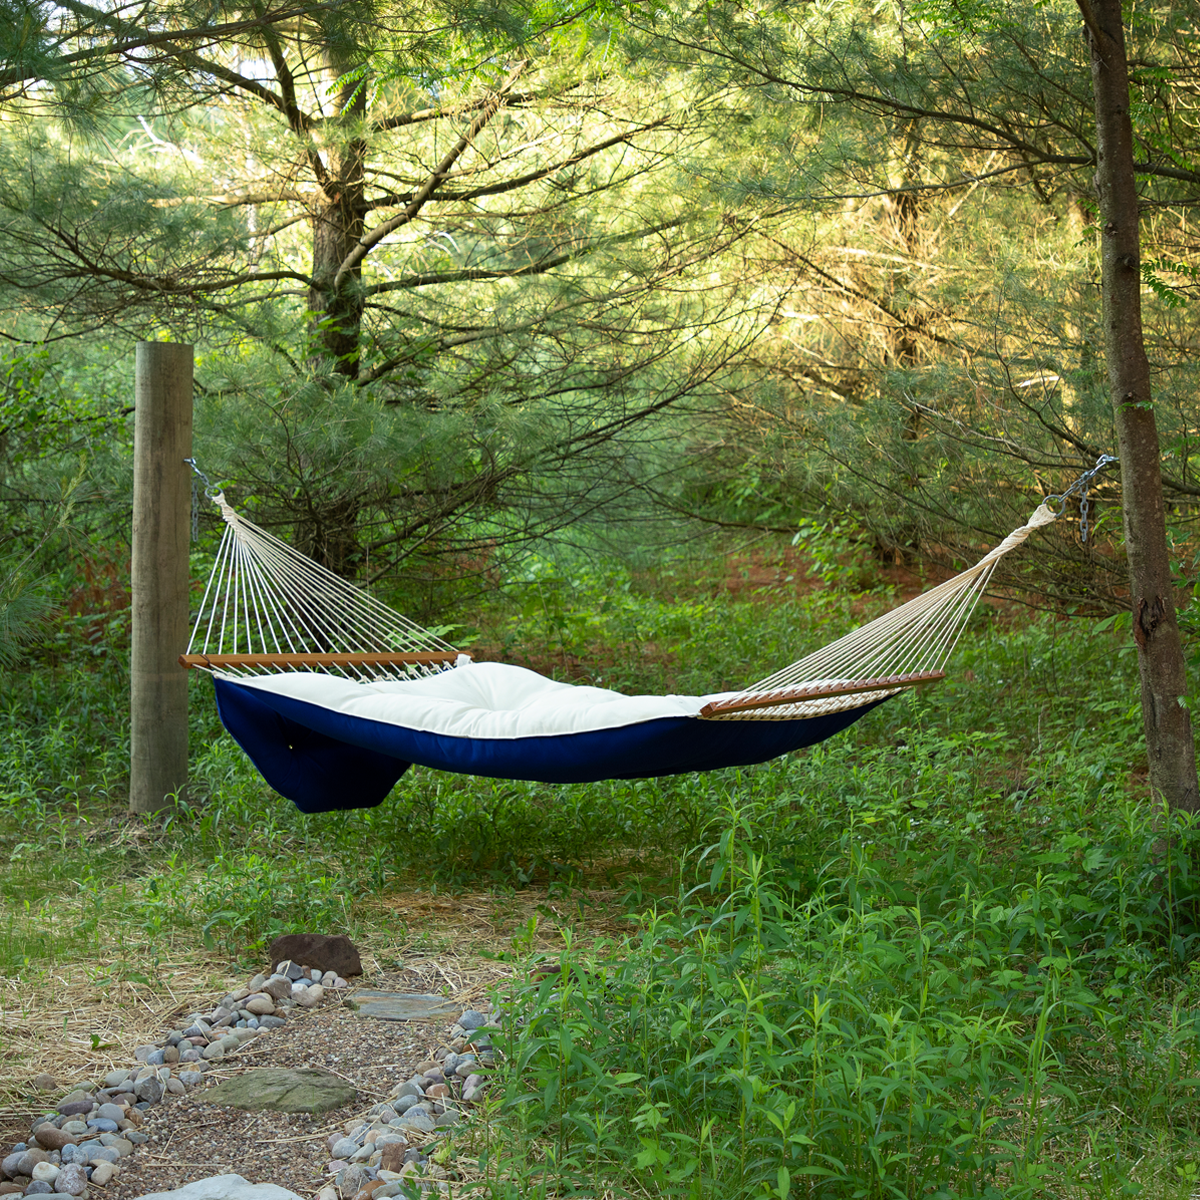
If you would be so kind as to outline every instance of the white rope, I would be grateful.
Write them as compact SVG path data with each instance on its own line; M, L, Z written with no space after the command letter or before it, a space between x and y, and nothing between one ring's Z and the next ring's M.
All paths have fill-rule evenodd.
M972 567L825 647L745 688L735 700L825 685L873 681L901 676L929 674L943 671L1000 558L1024 542L1033 531L1055 520L1057 515L1044 503L1017 529ZM715 714L713 719L774 720L841 711L861 706L867 698L884 698L904 689L900 687L799 700L756 709Z
M454 647L235 513L219 492L214 497L227 524L188 647L188 654L373 654L452 653ZM1043 503L1025 523L969 569L816 652L764 678L733 697L733 703L804 689L836 687L843 694L780 699L764 707L713 713L713 720L775 720L843 711L892 695L910 685L894 678L941 673L986 588L999 559L1025 541L1032 531L1053 521L1058 515ZM444 664L339 664L326 668L357 680L421 676L443 669ZM221 668L232 673L262 674L279 668L254 664Z
M454 653L451 645L238 515L218 492L213 498L227 524L186 650L189 655L234 655L347 653L360 654ZM336 664L326 669L357 679L409 677L437 672L443 664ZM242 664L220 668L234 674L257 674L279 669L273 666Z

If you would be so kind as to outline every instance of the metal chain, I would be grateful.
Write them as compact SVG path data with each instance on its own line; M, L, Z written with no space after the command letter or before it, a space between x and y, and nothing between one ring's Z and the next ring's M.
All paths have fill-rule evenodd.
M183 460L186 465L190 466L194 474L191 483L191 541L196 542L199 538L199 504L198 483L203 482L205 497L211 500L219 494L220 489L214 486L205 474L198 466L194 458L187 458Z
M1108 466L1118 461L1117 457L1109 455L1101 455L1093 468L1085 472L1069 487L1063 493L1047 495L1042 502L1052 508L1057 504L1055 515L1060 517L1065 510L1068 498L1077 492L1080 494L1080 540L1086 543L1089 531L1089 509L1088 490L1094 478Z

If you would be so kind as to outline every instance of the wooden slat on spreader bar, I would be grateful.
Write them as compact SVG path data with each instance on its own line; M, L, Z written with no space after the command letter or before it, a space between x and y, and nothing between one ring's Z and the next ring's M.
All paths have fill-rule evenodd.
M898 689L939 681L945 678L945 671L933 671L875 678L867 680L830 683L768 693L755 693L707 704L700 710L699 717L706 717L787 705L820 698Z
M357 667L419 665L431 665L457 662L461 652L451 650L439 652L331 653L224 654L180 654L178 661L185 668L262 667L294 668L301 667L331 667L336 666Z

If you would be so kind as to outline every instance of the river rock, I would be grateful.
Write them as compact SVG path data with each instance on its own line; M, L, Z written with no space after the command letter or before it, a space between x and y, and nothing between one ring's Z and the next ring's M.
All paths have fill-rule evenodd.
M78 1135L71 1132L66 1132L50 1124L46 1124L38 1127L32 1136L39 1146L48 1151L62 1150L65 1145L76 1143Z
M323 997L324 991L322 986L315 983L293 995L298 1006L309 1008L316 1006Z
M434 1121L430 1114L422 1108L414 1107L397 1118L397 1126L402 1128L406 1127L425 1132L433 1132L435 1126Z
M90 1183L100 1186L105 1186L117 1175L117 1168L115 1164L103 1162L93 1166Z
M10 1174L14 1176L19 1175L32 1176L33 1169L38 1163L48 1161L50 1156L46 1150L36 1148L23 1151L17 1163L16 1171Z
M395 1142L389 1142L381 1148L380 1170L399 1172L404 1164L404 1157L407 1147L402 1139Z

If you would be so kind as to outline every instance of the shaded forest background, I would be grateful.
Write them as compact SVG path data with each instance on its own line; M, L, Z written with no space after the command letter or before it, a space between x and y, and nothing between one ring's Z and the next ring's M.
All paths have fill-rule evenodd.
M0 100L0 381L0 490L11 573L67 572L51 589L61 601L78 569L116 582L127 563L132 343L147 337L195 342L197 457L240 506L343 575L379 586L419 617L443 616L478 591L584 555L646 570L688 545L705 555L764 535L823 547L867 546L879 563L953 566L973 557L1115 445L1102 356L1090 73L1074 5L984 5L968 16L930 5L425 5L338 3L305 8L8 6ZM1145 316L1180 586L1193 574L1195 330L1192 210L1197 41L1189 5L1139 7L1129 31L1143 225ZM1092 614L1116 611L1126 591L1114 481L1091 490L1087 543L1065 521L1021 558L1023 595Z

